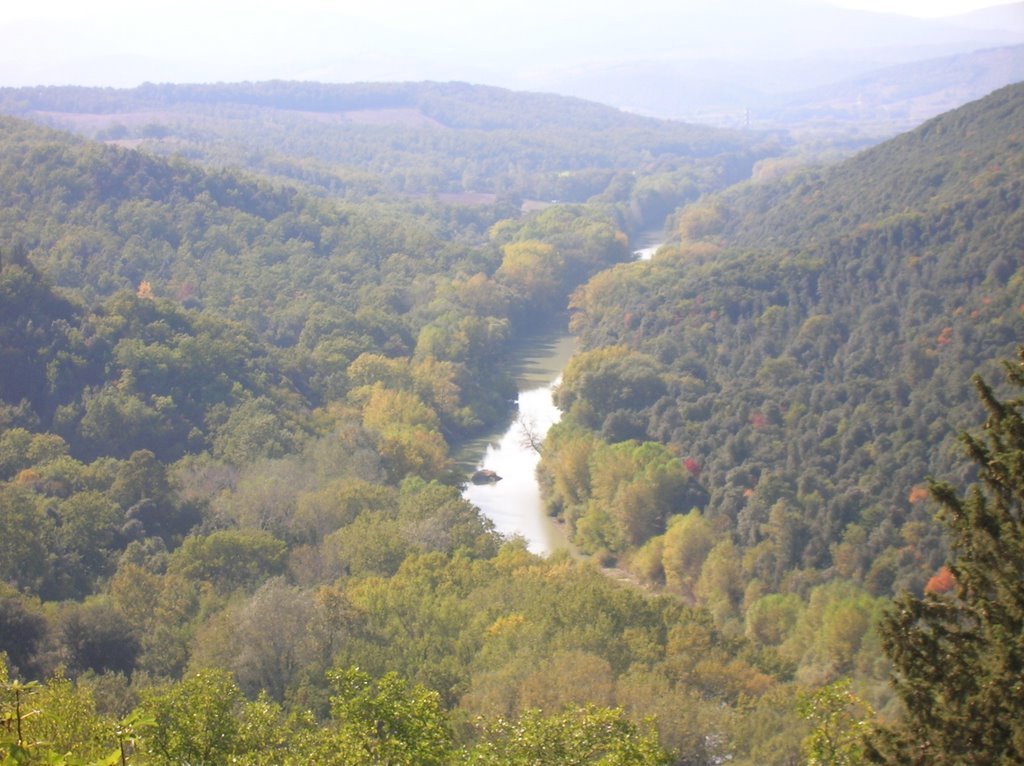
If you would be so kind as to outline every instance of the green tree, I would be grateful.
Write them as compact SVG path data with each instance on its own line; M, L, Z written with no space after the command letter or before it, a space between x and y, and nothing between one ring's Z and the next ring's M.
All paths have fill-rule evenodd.
M140 447L151 447L153 451L163 454L172 454L172 449L166 448L170 438L169 428L158 411L140 396L109 385L84 396L84 413L77 428L88 455L92 457L106 455L125 458Z
M62 658L73 671L93 670L98 673L109 671L128 673L133 671L140 647L138 638L124 617L107 597L94 597L84 603L66 602L61 610L58 629Z
M745 628L747 637L764 646L778 646L786 639L792 630L803 608L800 598L796 594L789 593L785 594L770 594L760 597L747 608L745 615Z
M37 681L25 683L10 679L5 654L0 654L0 763L13 766L20 764L31 763L33 745L27 721L38 712L33 705L33 697L38 693L40 686Z
M692 601L695 597L695 590L706 558L714 546L714 535L710 524L698 510L694 509L684 516L678 515L672 518L664 535L663 552L663 565L667 587Z
M865 738L873 713L870 706L850 691L849 679L842 679L802 697L797 706L802 717L811 723L812 730L803 740L801 749L808 766L857 766L864 762Z
M273 578L260 587L248 600L233 605L206 624L194 641L192 664L231 669L241 690L252 698L261 692L278 701L282 700L295 675L312 660L312 644L309 628L315 610L310 593L288 585L280 578Z
M110 751L111 742L111 725L98 712L92 692L81 684L74 684L59 671L56 675L40 686L33 702L39 713L28 720L29 739L41 742L56 752L72 754L79 760L67 759L71 763L89 763Z
M509 287L513 294L523 301L529 310L540 311L550 310L562 292L565 266L564 259L552 245L536 240L526 240L505 245L502 250L503 257L501 265L495 275L495 280Z
M331 699L332 716L337 726L327 730L312 759L313 763L357 765L386 764L393 766L438 766L445 763L452 747L451 733L437 693L419 685L411 686L395 673L390 673L375 682L368 674L354 668L329 672L328 677L335 694Z
M576 354L564 370L562 381L554 395L560 408L570 412L583 424L594 429L601 428L607 419L618 412L635 413L654 404L666 391L661 365L651 356L633 351L624 346L610 346ZM640 433L628 434L624 438L643 438L643 429L639 428Z
M28 677L34 677L32 671L36 670L37 655L43 647L48 631L48 625L39 600L20 593L10 585L0 582L0 655L5 654L13 672Z
M191 536L185 539L181 547L172 554L168 566L169 573L182 575L187 578L211 582L221 591L228 592L241 588L254 588L267 578L282 573L285 566L286 545L268 533L257 530L222 530L206 536Z
M36 495L21 486L0 484L0 579L23 589L38 590L48 570L47 561L46 530L51 525L41 510Z
M33 462L29 457L29 452L33 439L33 433L23 428L7 428L0 432L0 478L6 480L12 478L20 471L30 466Z
M74 494L60 504L58 512L60 521L56 536L65 555L65 566L70 570L67 574L79 581L68 585L72 591L87 588L91 578L101 574L105 574L111 563L112 554L123 518L120 509L103 493L87 490Z
M240 712L244 698L228 672L221 670L205 670L168 687L152 690L144 698L141 708L152 720L144 734L144 748L152 763L173 766L184 764L209 765L230 763L240 748Z
M1024 396L1002 402L984 380L976 376L974 382L987 413L984 438L963 434L961 438L978 471L979 481L962 497L950 483L932 482L930 492L941 505L940 517L949 531L953 556L948 568L957 582L954 589L944 594L928 593L921 599L908 594L898 598L882 624L884 647L894 666L893 684L907 711L902 721L875 737L873 758L883 762L909 764L1018 764L1024 761L1024 503ZM1019 350L1020 364L1005 363L1009 382L1018 388L1024 387L1024 348Z
M159 505L165 505L169 500L171 491L164 465L159 462L150 450L136 450L118 468L110 493L114 500L126 509L146 499L150 500Z
M488 726L482 743L468 750L458 763L510 766L583 766L587 764L598 766L663 766L671 761L659 744L653 726L639 726L628 720L622 710L589 706L548 716L537 710L526 711L518 720L500 718Z
M4 766L75 766L107 764L114 765L113 758L96 759L110 752L113 742L111 722L99 715L91 690L71 682L60 672L46 683L11 680L4 653L0 652L0 763Z
M243 465L260 457L274 458L283 456L293 450L296 444L296 434L278 405L266 397L250 398L233 409L224 423L213 430L213 454L234 465Z

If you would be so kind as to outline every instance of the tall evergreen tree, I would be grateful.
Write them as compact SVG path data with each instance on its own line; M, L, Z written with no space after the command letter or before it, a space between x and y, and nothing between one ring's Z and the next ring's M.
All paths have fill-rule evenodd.
M987 382L978 377L973 380L988 414L983 436L961 435L967 453L977 466L978 480L963 497L947 482L933 482L929 490L942 507L940 517L950 533L955 587L943 594L927 594L922 598L903 595L883 623L884 646L894 665L894 685L907 710L902 723L880 732L873 742L873 760L903 764L1024 764L1024 494L1024 396L1001 402ZM1005 363L1009 383L1024 389L1024 348L1020 349L1018 363Z

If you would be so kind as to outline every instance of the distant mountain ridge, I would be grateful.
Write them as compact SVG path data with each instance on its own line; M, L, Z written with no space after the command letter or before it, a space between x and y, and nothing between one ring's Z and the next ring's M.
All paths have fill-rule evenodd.
M952 20L960 26L969 28L1011 30L1017 32L1024 32L1024 1L992 6L956 16Z
M233 104L293 111L333 114L372 109L415 109L444 126L457 129L533 129L563 125L598 130L613 127L653 126L657 120L623 112L614 107L581 99L545 93L514 92L503 88L457 82L398 82L335 84L312 82L268 81L225 84L145 84L129 89L48 86L0 89L0 110L20 116L41 112L110 114L190 105Z
M761 109L753 123L757 125L790 126L801 132L831 130L836 131L848 126L862 133L883 135L896 131L910 130L925 120L981 97L1004 86L1024 80L1024 45L1017 45L886 67L859 77L777 100L778 106Z
M381 19L375 8L358 15L333 7L291 9L259 6L233 17L231 35L214 35L213 20L186 60L180 47L157 43L144 49L112 37L99 18L86 18L77 23L57 19L0 24L0 83L13 85L64 84L135 86L142 82L322 81L331 82L460 81L577 96L656 116L744 125L744 110L763 104L750 96L792 93L856 77L887 66L1024 43L1023 14L1019 2L958 17L927 19L834 7L820 0L778 0L768 3L739 0L677 4L659 0L639 0L628 5L594 6L583 12L571 3L553 5L524 0L513 14L502 7L483 4L454 13ZM175 28L190 39L197 37L188 13L171 13L162 18L168 40ZM275 56L256 55L272 42Z
M204 85L147 84L131 89L56 87L0 89L0 111L104 141L168 156L180 155L219 167L234 166L303 185L318 194L345 196L463 195L466 201L503 197L506 205L526 200L530 206L595 199L630 205L628 226L659 226L671 209L705 191L747 178L758 159L781 152L789 142L782 135L712 128L640 116L581 99L454 82L324 84L313 82L269 82ZM642 178L652 189L633 189Z
M788 129L800 134L814 133L880 139L914 128L924 120L981 97L998 88L1024 80L1024 45L989 47L941 56L921 55L910 61L887 64L881 52L867 52L862 60L848 60L839 56L740 62L709 60L629 62L605 67L579 68L557 87L600 101L645 114L677 118L704 124L767 129Z

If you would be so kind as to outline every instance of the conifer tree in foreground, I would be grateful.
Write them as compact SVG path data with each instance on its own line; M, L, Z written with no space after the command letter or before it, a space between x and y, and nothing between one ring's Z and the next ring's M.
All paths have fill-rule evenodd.
M874 761L903 764L1024 764L1024 415L1024 396L1001 402L988 384L977 376L974 381L988 415L981 438L964 433L961 438L978 471L978 481L962 498L950 483L931 483L931 494L942 506L940 517L950 534L954 588L944 594L928 594L919 599L908 594L900 597L882 625L886 651L894 665L894 687L907 708L902 723L879 732L872 744ZM1006 363L1008 382L1024 390L1024 348L1020 349L1018 363Z

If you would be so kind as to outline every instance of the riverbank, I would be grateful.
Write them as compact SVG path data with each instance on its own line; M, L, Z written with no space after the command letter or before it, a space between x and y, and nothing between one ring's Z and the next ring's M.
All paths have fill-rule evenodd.
M561 549L572 549L563 525L546 513L536 475L539 454L536 448L552 425L560 419L561 414L552 400L552 394L562 372L575 350L575 341L563 324L533 335L516 349L514 372L519 393L515 415L502 429L463 444L456 454L457 467L468 477L477 469L491 469L501 477L500 481L480 484L468 483L462 495L479 508L503 535L524 537L530 551L547 556Z
M540 457L538 450L549 428L561 419L561 413L554 404L552 395L565 367L576 350L576 343L564 320L558 325L530 335L511 351L518 394L516 413L501 429L464 443L455 454L457 468L468 478L463 497L478 507L504 536L522 536L532 552L547 556L564 548L577 555L563 523L547 514L536 473ZM637 260L648 260L664 242L664 229L644 231L635 240L633 253ZM468 480L471 474L482 469L495 472L501 480L476 484Z

